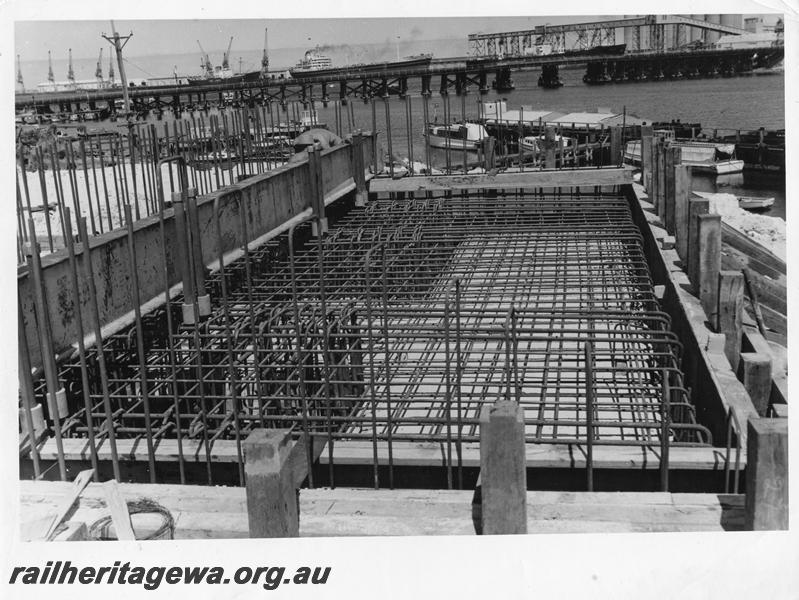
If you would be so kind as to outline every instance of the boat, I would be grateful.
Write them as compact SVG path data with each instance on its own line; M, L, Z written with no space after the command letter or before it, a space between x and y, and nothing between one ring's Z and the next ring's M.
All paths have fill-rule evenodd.
M332 58L322 54L317 46L316 48L306 51L302 60L299 61L295 67L289 70L291 75L308 73L312 73L332 68Z
M343 72L354 73L361 75L374 75L406 69L428 66L432 59L432 54L424 54L411 56L399 61L388 61L373 63L360 63L348 65L341 67L323 66L315 62L312 69L310 63L300 62L297 66L289 70L292 77L298 78L312 76L339 75Z
M744 161L735 158L735 144L688 141L672 141L671 145L681 148L681 164L691 166L695 171L710 173L716 175L721 175L744 172ZM627 164L640 165L641 159L641 140L632 140L625 145L624 160Z
M739 207L751 211L764 210L769 209L775 202L775 197L762 197L740 196L738 197Z
M539 136L526 136L521 139L520 146L523 151L538 153L543 151L545 135L541 135ZM560 151L559 147L564 151L572 151L574 148L575 142L573 138L557 135L555 137L556 151Z
M448 125L428 124L424 136L431 147L435 148L476 150L480 145L483 140L489 137L485 128L481 125L477 123L465 122L467 123L455 123Z

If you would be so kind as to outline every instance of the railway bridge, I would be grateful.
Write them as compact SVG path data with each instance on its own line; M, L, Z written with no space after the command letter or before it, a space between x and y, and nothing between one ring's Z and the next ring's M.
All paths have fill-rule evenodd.
M649 51L610 56L599 46L572 54L568 53L534 56L509 54L433 59L426 63L402 67L391 67L391 63L383 63L378 69L366 65L346 67L289 79L257 79L250 81L219 81L177 86L145 86L130 88L129 95L135 110L171 109L180 111L182 107L224 103L231 101L250 105L276 102L284 105L293 101L326 103L336 97L341 100L396 96L403 99L411 90L427 95L434 93L463 95L472 90L484 95L492 89L502 92L513 89L512 73L524 70L542 70L542 76L549 81L558 81L558 68L585 66L587 83L673 79L743 74L758 68L771 67L784 58L784 49L781 45L757 48ZM114 101L122 97L121 88L90 91L16 93L15 109L44 113L92 111L105 104L114 112Z

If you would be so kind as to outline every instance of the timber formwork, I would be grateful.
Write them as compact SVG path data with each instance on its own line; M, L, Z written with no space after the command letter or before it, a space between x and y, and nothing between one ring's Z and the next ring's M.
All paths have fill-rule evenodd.
M69 409L60 429L65 442L81 440L83 459L109 457L115 462L149 464L151 482L163 477L158 449L172 448L184 482L186 462L204 463L208 482L213 484L212 465L223 452L243 482L242 440L258 427L292 429L308 446L307 459L326 466L308 470L311 487L315 474L334 486L337 463L355 463L371 472L375 487L393 487L395 470L413 445L435 444L450 486L463 487L463 469L478 440L480 409L506 397L523 406L527 446L565 445L586 448L617 447L656 451L662 473L668 473L670 448L709 448L713 442L709 431L697 422L681 370L682 348L657 300L644 253L641 233L633 222L627 198L615 187L494 194L482 192L438 197L378 200L345 213L322 238L312 234L324 228L320 221L293 226L287 235L250 252L205 281L213 304L210 316L193 325L181 325L181 297L141 318L141 331L130 328L60 366ZM44 405L44 386L36 389Z

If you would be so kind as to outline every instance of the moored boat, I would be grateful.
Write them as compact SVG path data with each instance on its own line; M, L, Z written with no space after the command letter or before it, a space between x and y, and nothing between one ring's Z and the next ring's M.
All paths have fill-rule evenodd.
M774 197L764 197L738 196L739 207L750 211L765 210L773 206L775 199Z
M690 166L698 171L721 175L743 172L744 167L744 161L735 158L735 144L684 141L672 141L671 144L681 149L681 164ZM624 160L627 164L640 165L641 161L641 140L628 141L625 146L624 155Z
M520 145L522 150L525 151L538 153L544 149L544 145L545 135L539 136L526 136L521 139ZM554 140L556 148L562 148L562 150L571 152L574 148L574 139L572 138L559 135L556 135Z
M483 140L489 137L487 131L481 124L467 122L465 123L455 123L448 125L428 124L424 134L430 146L434 148L476 150Z

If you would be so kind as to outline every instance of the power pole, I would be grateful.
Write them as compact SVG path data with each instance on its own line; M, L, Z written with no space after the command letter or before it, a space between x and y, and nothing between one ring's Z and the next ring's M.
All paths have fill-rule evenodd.
M20 62L20 55L17 55L17 82L19 91L24 91L24 85Z
M117 58L117 62L122 86L124 103L126 112L130 112L131 109L127 82L122 55L122 50L132 36L132 32L126 36L121 36L116 32L113 21L111 21L112 37L101 34L101 36L114 46Z
M74 85L75 83L75 78L72 59L72 55L71 48L69 48L69 56L68 71L67 78L70 83Z
M269 68L268 42L268 28L265 28L264 46L261 64L261 77L263 78L267 77Z

